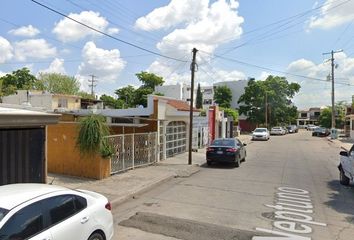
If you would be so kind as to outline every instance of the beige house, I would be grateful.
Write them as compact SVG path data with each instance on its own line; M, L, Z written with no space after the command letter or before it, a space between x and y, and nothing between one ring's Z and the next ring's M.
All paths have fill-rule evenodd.
M81 108L81 97L73 95L53 94L41 91L31 90L32 91L22 90L18 90L16 94L5 96L2 100L4 104L23 105L29 105L33 107L38 107L43 109L47 111L51 111L58 112L70 110L77 110Z

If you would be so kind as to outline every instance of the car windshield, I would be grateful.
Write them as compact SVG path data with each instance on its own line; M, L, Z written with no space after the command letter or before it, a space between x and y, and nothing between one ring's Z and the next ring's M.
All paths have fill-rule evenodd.
M8 212L8 210L1 208L0 209L0 223L1 221L5 216Z
M234 146L235 144L234 140L220 139L216 139L218 140L214 140L212 143L213 146Z
M254 132L266 132L266 129L255 129Z

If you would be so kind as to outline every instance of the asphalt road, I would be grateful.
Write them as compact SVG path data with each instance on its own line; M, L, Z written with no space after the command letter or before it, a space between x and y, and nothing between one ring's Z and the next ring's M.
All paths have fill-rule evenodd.
M337 168L340 148L324 138L311 137L310 132L303 131L296 134L281 136L272 136L268 142L255 141L247 146L247 158L238 169L231 166L219 165L210 167L202 166L201 171L191 177L174 179L120 206L113 211L116 225L115 230L115 239L145 240L200 239L206 240L227 239L251 239L256 236L274 236L270 238L259 237L254 240L279 239L281 235L287 239L294 239L305 240L312 239L325 240L354 239L354 185L346 187L339 185Z

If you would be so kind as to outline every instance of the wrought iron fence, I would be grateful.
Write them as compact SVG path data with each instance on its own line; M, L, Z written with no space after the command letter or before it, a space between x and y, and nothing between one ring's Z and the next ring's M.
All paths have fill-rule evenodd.
M114 174L141 166L152 164L157 162L158 158L157 159L159 149L158 146L157 135L156 131L151 133L144 133L128 134L114 135L108 136L109 141L115 149L115 153L111 160L111 174Z

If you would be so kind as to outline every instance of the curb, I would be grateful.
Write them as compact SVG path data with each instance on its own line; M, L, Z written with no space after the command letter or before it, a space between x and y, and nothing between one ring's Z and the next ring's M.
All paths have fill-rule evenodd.
M171 176L168 176L150 184L144 186L134 192L130 193L129 194L119 198L114 199L110 201L113 209L124 203L130 199L135 199L133 198L137 195L140 195L162 184L176 177L173 175L169 175Z

